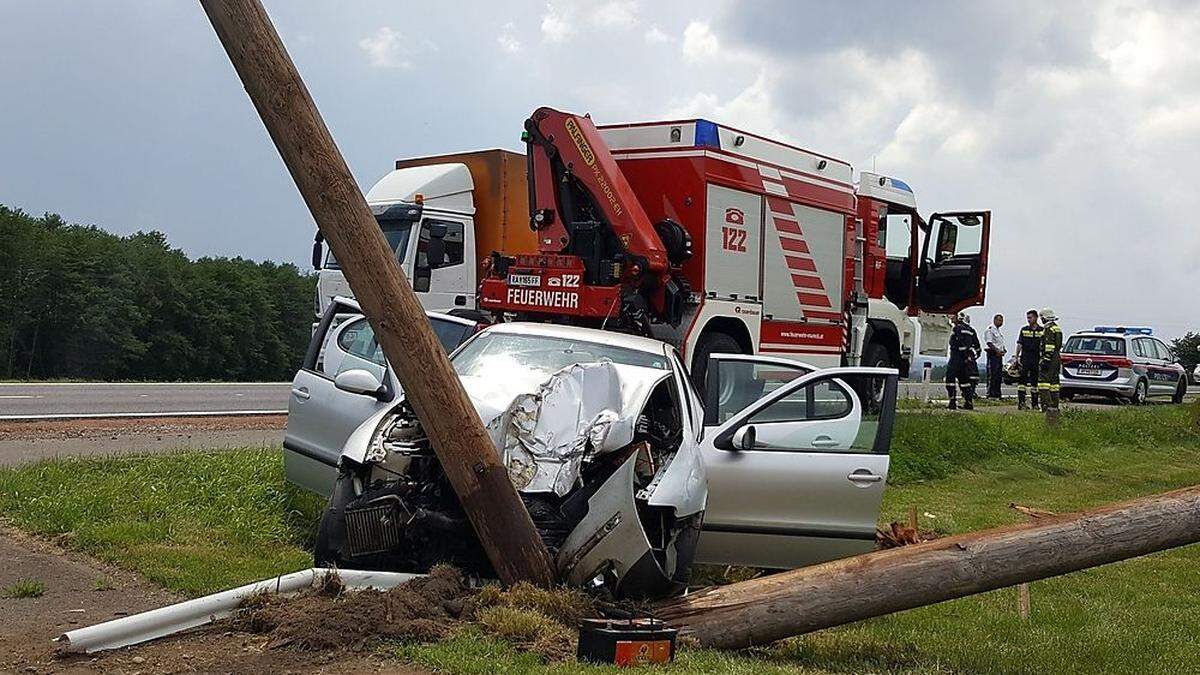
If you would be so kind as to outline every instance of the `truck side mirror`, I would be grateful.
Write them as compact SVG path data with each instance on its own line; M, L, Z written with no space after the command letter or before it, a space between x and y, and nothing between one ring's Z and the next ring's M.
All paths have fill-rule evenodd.
M322 268L323 256L323 238L319 236L314 240L312 250L312 266L314 270L319 270Z
M429 225L428 229L429 235L426 251L427 264L432 269L440 267L445 263L445 238L447 234L447 225L434 223Z

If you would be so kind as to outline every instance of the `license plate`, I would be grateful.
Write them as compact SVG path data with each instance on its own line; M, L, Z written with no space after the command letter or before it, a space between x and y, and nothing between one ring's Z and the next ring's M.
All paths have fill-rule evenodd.
M1107 373L1105 371L1098 368L1078 368L1077 373L1082 376L1088 376L1097 377L1105 375Z
M540 287L542 280L541 275L511 274L508 278L509 285L527 287Z

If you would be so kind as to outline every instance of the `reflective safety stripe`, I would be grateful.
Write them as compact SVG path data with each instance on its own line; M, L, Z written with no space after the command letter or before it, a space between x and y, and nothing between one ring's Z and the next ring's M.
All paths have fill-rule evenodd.
M1043 383L1038 383L1038 390L1057 391L1061 390L1061 385L1057 384Z

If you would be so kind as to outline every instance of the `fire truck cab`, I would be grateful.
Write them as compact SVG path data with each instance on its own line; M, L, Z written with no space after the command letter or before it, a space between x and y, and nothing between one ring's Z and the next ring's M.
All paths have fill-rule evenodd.
M702 120L598 127L600 133L652 222L668 219L681 223L693 238L693 256L682 264L682 275L691 285L694 299L680 326L655 325L655 335L679 345L697 368L713 352L767 353L797 358L818 366L855 365L891 365L906 373L917 353L944 357L951 325L946 316L984 301L990 212L935 213L927 222L918 214L913 190L900 180L863 172L855 184L852 167L846 162Z

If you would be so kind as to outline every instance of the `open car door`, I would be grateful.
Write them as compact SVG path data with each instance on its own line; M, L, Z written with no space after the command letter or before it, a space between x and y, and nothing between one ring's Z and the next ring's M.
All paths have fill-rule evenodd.
M990 211L934 213L929 220L916 280L916 295L919 308L926 312L953 314L972 306L983 305L985 297L986 275L990 226Z
M708 500L696 562L790 569L872 550L888 466L898 375L894 368L836 368L803 373L770 391L720 422L721 414L708 411L702 451L709 482ZM718 362L709 371L737 379L752 375L748 368L721 368ZM757 361L755 357L742 357L741 364ZM705 405L720 406L710 395ZM868 393L882 390L878 401ZM761 368L778 368L777 364L763 363Z

